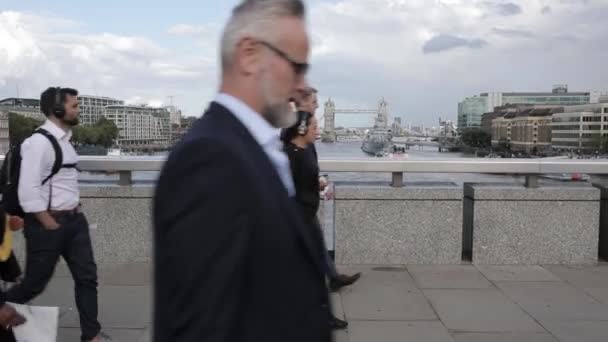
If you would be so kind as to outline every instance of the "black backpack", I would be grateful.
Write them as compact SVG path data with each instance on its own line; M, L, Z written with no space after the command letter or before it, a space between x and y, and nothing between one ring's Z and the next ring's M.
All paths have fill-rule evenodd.
M18 195L18 191L21 163L21 145L17 145L10 148L5 157L0 174L0 191L2 195L1 205L8 214L15 216L24 217L25 214L19 202ZM59 172L62 167L77 167L74 165L63 165L63 156L62 151L56 138L51 133L44 129L39 128L32 133L35 134L42 134L49 140L53 147L55 154L55 160L50 174L42 182L42 186L46 183L55 175ZM49 210L50 208L50 200L53 194L49 194Z

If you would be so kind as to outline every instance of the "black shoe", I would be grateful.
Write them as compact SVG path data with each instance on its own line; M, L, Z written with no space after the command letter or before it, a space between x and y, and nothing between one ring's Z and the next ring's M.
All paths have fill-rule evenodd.
M348 326L348 322L341 320L332 315L329 322L331 330L343 330L347 328Z
M330 282L329 287L332 292L334 292L338 291L342 287L350 285L354 283L360 278L361 274L362 273L357 273L351 276L343 275L339 275L336 277L331 279Z

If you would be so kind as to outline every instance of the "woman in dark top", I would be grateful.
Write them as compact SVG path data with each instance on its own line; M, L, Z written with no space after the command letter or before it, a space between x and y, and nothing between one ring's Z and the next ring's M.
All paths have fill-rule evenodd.
M298 119L297 123L283 132L282 137L285 152L288 155L296 192L295 199L307 223L318 235L319 239L323 240L323 233L317 215L320 203L320 197L319 192L325 188L326 184L320 184L319 170L317 154L314 145L317 133L317 119L308 112L297 111ZM359 278L360 274L349 276L338 274L333 261L324 245L322 251L326 264L326 274L329 279L329 286L334 291L353 283ZM338 319L332 315L330 319L330 323L334 329L342 329L347 327L347 322Z

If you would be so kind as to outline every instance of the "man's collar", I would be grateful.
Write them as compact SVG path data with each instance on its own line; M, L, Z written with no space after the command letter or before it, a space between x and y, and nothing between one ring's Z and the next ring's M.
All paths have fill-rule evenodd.
M277 139L280 133L280 129L275 128L266 121L260 113L258 113L241 100L231 95L224 93L218 93L214 101L225 107L236 116L239 121L243 124L258 143L263 146L272 141Z
M46 130L54 136L59 140L60 140L67 137L68 141L72 136L72 131L70 130L65 131L52 121L48 119L47 119L43 125L40 127Z

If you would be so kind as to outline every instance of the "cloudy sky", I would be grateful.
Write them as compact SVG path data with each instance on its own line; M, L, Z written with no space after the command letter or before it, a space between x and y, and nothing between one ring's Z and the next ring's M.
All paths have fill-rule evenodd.
M375 108L382 96L388 101L391 115L416 124L435 125L439 116L456 120L457 102L464 97L488 91L549 91L554 83L567 83L571 91L608 90L608 0L308 0L308 23L313 44L310 80L321 92L321 102L331 97L339 108ZM36 97L49 85L73 86L86 94L116 97L134 103L169 104L169 97L189 115L198 115L216 92L218 76L217 46L221 28L236 0L128 0L83 1L67 0L0 0L0 98L17 96ZM345 115L337 117L338 124L363 125L373 122L370 117Z

